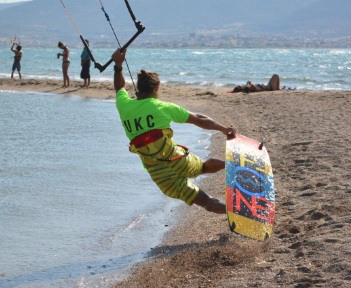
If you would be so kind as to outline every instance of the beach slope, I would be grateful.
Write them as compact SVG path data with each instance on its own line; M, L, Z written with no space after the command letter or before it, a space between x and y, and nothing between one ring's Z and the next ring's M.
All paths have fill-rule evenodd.
M194 206L188 208L185 204L177 211L170 211L170 217L175 217L172 213L180 215L179 224L167 234L162 244L152 250L147 261L133 267L130 277L112 287L349 287L351 283L351 154L350 150L351 128L351 91L279 91L248 94L228 94L224 89L166 86L161 89L160 99L177 103L192 111L209 115L220 122L235 125L239 133L259 140L265 139L266 147L270 155L275 178L276 198L276 221L272 238L265 242L254 241L231 233L227 225L226 217L213 214ZM0 79L0 90L30 90L111 100L114 96L112 83L93 83L89 89L81 89L78 82L72 82L71 89L61 89L61 81L45 80L22 80ZM209 194L225 200L225 176L223 171L202 180L201 187ZM212 135L211 156L224 158L225 138L222 134L216 133ZM128 88L133 95L132 87Z
M192 110L205 113L222 122L235 124L240 133L259 140L264 138L270 155L275 177L276 197L276 220L273 237L264 243L247 239L230 233L225 217L209 213L196 207L182 209L183 216L178 226L169 233L164 242L150 253L150 261L135 267L130 278L113 287L349 287L351 283L351 197L351 154L350 149L351 127L351 91L281 91L250 94L228 94L221 90L182 88L172 87L167 91L167 95L182 95L168 98ZM201 187L214 196L224 199L225 191L225 176L223 172L207 177L202 183ZM212 136L211 156L224 158L225 139L222 134L217 133Z

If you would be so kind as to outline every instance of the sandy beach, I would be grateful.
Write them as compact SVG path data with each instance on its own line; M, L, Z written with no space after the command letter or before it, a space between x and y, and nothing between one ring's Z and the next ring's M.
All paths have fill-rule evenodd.
M179 210L170 212L181 215L179 224L166 235L161 244L150 251L149 260L133 267L129 278L112 286L117 287L351 287L351 154L350 150L351 128L351 91L280 91L245 94L232 94L218 88L199 88L175 86L162 86L159 99L173 102L195 112L206 114L224 124L234 124L239 133L259 140L264 139L272 162L276 192L276 218L273 237L265 242L252 240L230 233L226 217L210 213L199 207L183 205ZM100 99L112 99L115 95L112 83L92 83L89 88L80 88L81 82L72 81L71 88L61 88L63 81L30 79L26 80L0 79L0 90L38 91ZM225 200L225 176L223 171L203 179L201 186L208 194ZM211 156L224 158L225 138L223 134L216 133L212 135ZM134 94L133 88L128 86L129 93Z

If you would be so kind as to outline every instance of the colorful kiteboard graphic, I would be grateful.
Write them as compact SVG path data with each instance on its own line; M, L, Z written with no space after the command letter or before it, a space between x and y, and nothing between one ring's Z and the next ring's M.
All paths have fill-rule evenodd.
M273 174L269 156L265 147L260 142L236 133L235 139L227 140L226 147L226 195L227 215L229 226L231 231L248 237L254 239L263 241L271 236L273 228L275 213L275 195Z

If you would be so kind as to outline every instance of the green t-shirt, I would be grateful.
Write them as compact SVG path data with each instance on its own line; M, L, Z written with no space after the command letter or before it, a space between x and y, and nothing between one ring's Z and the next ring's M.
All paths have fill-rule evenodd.
M116 94L116 105L118 112L127 136L131 140L137 136L154 129L163 129L170 128L171 121L178 123L184 123L189 119L190 112L175 104L168 102L163 102L154 98L149 98L141 100L131 99L125 89L120 89Z

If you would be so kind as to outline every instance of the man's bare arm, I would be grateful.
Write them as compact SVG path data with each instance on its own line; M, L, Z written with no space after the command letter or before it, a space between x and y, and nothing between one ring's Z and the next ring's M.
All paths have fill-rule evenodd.
M209 117L205 115L200 114L190 113L189 117L186 123L193 124L203 129L210 130L216 130L221 132L226 136L232 133L234 137L236 131L232 124L228 128L220 124L216 121Z
M125 87L125 80L124 76L122 72L122 65L125 59L126 49L125 49L123 53L122 53L119 48L112 56L112 59L115 63L114 71L115 69L114 78L114 85L115 91L119 91L121 89Z

